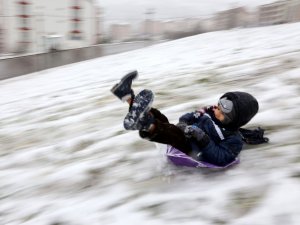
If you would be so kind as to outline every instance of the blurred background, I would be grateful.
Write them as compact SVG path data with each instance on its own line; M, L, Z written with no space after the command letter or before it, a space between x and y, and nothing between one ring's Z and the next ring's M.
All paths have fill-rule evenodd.
M22 0L18 1L0 0L0 79L11 77L97 57L135 49L161 42L213 31L254 27L290 23L300 21L300 0L286 0L276 1L268 0L260 1L230 0L220 1L216 0L210 1L202 1L190 0L185 2L172 0L168 0L163 2L142 0L144 1L122 0L117 2L106 0L54 0L50 2L45 0Z
M300 63L300 0L98 0L0 0L0 225L196 225L300 225ZM216 104L220 96L229 91L245 91L254 95L259 101L259 113L244 127L249 129L262 127L270 141L260 145L245 145L240 155L240 164L222 171L206 169L177 167L170 163L165 156L166 146L158 145L140 138L137 131L125 131L122 122L129 108L109 91L124 75L133 70L139 71L139 78L132 83L135 94L146 87L155 93L154 107L159 108L173 123L177 123L180 116L205 106Z

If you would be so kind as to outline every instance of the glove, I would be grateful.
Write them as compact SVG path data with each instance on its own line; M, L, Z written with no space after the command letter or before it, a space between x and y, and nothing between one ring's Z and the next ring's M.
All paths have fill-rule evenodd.
M186 127L188 126L187 123L183 122L178 122L180 123L176 124L177 127L184 132Z
M199 117L203 116L203 115L205 112L205 110L203 109L199 110L193 112L187 113L182 116L179 118L179 122L182 122L190 125L196 123Z
M185 136L188 138L194 138L199 142L201 142L204 137L207 136L203 130L198 127L194 125L189 125L191 126L186 126L184 132Z

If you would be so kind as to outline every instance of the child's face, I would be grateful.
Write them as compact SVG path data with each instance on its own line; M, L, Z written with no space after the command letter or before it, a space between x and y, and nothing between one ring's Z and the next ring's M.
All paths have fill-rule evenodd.
M213 109L215 117L220 121L222 121L220 122L224 121L225 118L223 112L221 110L219 105L216 105L216 107L215 105Z

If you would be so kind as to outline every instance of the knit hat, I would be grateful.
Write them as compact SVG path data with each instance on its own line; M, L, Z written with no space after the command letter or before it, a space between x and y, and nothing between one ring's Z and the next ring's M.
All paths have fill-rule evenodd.
M233 130L236 130L244 125L250 121L255 115L258 111L259 107L257 100L250 94L245 92L227 92L220 98L219 102L222 112L224 112L225 117L225 121L226 128ZM229 120L227 122L226 119L227 116Z

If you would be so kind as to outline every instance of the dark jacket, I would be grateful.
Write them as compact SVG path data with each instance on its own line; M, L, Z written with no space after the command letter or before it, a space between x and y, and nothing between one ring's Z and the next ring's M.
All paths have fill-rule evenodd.
M221 127L215 123L212 117L213 116L208 109L205 113L201 112L197 112L188 113L180 117L179 121L185 123L189 125L195 125L200 128L206 133L209 138L208 142L203 147L203 144L198 143L194 140L190 138L191 145L194 153L202 153L197 155L199 155L201 160L217 165L224 166L232 162L238 155L242 149L243 143L242 139L238 132L239 131L229 131Z
M215 118L212 107L203 109L198 112L188 113L182 116L178 121L186 123L189 125L195 125L203 130L207 134L204 143L198 143L191 139L190 140L193 150L193 151L200 152L202 160L214 164L223 166L228 164L236 158L242 149L243 145L242 137L240 135L238 131L239 128L249 122L256 114L259 108L258 101L250 93L235 91L237 92L226 92L221 98L225 97L233 102L234 109L236 113L233 119L230 123L225 125Z

